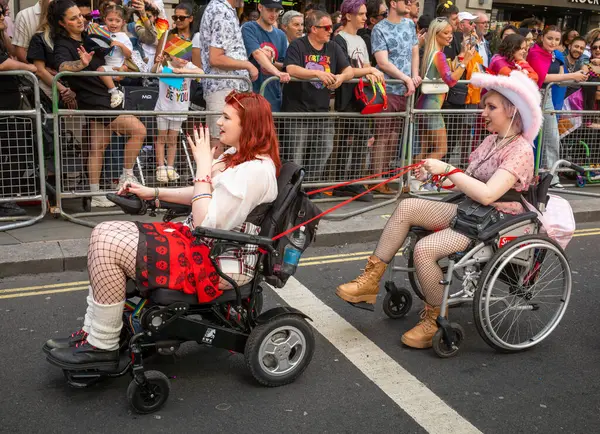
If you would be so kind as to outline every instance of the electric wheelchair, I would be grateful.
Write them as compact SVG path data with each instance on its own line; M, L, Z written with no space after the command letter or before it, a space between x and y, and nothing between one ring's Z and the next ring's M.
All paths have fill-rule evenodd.
M144 358L155 354L166 355L174 354L182 343L191 341L244 354L246 365L255 379L262 385L273 387L290 383L300 376L309 364L314 353L315 341L312 327L307 322L308 316L293 307L281 306L262 312L264 276L271 274L269 256L278 254L272 238L281 228L301 191L304 170L292 163L286 162L282 168L278 181L278 196L272 204L262 205L252 212L247 220L261 223L261 235L250 235L236 232L197 227L193 232L193 236L217 239L210 251L209 257L220 277L230 283L233 289L207 304L198 304L197 296L167 289L158 289L145 293L135 285L128 285L123 327L120 340L121 358L118 369L113 372L94 370L63 370L69 384L82 389L104 378L121 376L130 372L133 378L127 390L127 399L134 411L143 414L154 412L161 408L169 397L170 383L166 375L158 371L144 371ZM249 284L239 286L219 269L216 258L230 249L250 244L259 246L259 257L254 278ZM142 201L136 195L120 196L110 194L106 196L128 213L157 215L153 201ZM160 208L168 210L162 220L167 221L190 213L190 206L163 203Z
M446 358L456 355L465 337L465 331L460 325L447 319L448 307L471 303L476 329L485 342L497 351L508 353L521 351L537 345L550 335L558 325L566 311L571 293L572 278L570 265L563 250L559 244L540 232L541 226L536 212L526 212L517 216L506 215L498 222L479 233L478 239L472 241L468 249L438 261L445 278L440 282L444 287L443 303L437 321L439 328L432 340L433 348L438 357ZM406 260L406 266L398 265L398 257L389 265L385 285L386 292L383 302L383 312L392 319L402 318L410 311L413 299L410 290L396 286L398 272L407 273L411 289L420 299L425 300L414 268L413 253L416 243L431 232L419 227L412 227L400 253ZM552 172L540 175L538 185L529 189L526 199L542 213L548 201L548 191L552 177ZM442 201L459 203L464 197L461 193L448 195ZM582 173L584 169L561 159L562 164Z

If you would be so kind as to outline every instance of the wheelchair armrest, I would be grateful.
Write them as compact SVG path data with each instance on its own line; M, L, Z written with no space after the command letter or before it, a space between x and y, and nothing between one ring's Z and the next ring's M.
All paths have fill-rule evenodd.
M187 204L187 205L163 201L160 201L160 206L162 209L169 210L177 214L186 215L190 214L191 212L191 205Z
M254 244L265 249L271 253L275 253L275 250L273 246L273 241L269 238L232 231L201 227L196 227L193 231L193 235L196 237L203 237L226 241L230 241L245 244Z
M447 194L441 201L441 202L450 203L459 203L464 200L467 196L463 193L461 192L454 192Z
M533 212L526 212L521 214L512 216L511 215L494 224L479 234L479 240L485 242L490 240L494 238L498 233L504 229L509 227L517 223L529 221L535 221L538 217L537 213Z

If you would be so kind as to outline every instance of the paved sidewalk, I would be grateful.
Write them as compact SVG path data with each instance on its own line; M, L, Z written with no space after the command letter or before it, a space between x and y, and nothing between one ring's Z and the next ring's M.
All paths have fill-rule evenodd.
M0 278L28 274L65 271L77 271L86 269L88 241L92 228L47 215L43 220L29 227L0 232ZM388 218L395 208L395 204L390 204L345 220L322 220L319 226L319 230L315 246L339 246L377 240ZM600 222L600 198L563 194L571 203L577 223ZM97 222L109 220L124 220L155 221L163 218L160 214L156 217L120 215L116 216L90 217L88 221ZM347 213L373 204L371 203L353 202L333 213L336 214ZM70 207L73 212L79 212L78 201L66 202L66 210ZM319 207L324 210L336 205L337 201L333 202L320 203ZM586 188L584 192L594 192L600 189Z

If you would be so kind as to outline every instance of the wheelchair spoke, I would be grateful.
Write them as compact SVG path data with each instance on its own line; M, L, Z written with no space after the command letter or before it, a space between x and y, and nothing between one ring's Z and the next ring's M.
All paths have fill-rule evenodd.
M294 365L286 358L284 358L277 361L279 362L277 368L275 372L282 372L280 373L286 372Z
M301 340L299 336L294 333L290 333L289 337L287 339L284 343L288 345L292 348L301 343Z
M265 344L264 353L267 354L273 355L275 352L277 348L277 346L274 342L270 341L269 341Z

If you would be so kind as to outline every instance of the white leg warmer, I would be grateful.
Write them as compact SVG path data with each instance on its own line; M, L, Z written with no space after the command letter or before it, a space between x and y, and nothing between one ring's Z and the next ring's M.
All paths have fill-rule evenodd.
M114 350L118 349L120 333L123 325L122 319L125 300L115 304L109 305L98 304L96 301L92 300L93 306L93 320L90 329L89 335L87 339L90 344L100 349L107 350Z
M91 325L93 321L93 302L94 304L93 295L93 290L90 284L89 289L89 293L86 299L87 303L87 308L86 313L84 317L83 331L89 334L90 333Z

